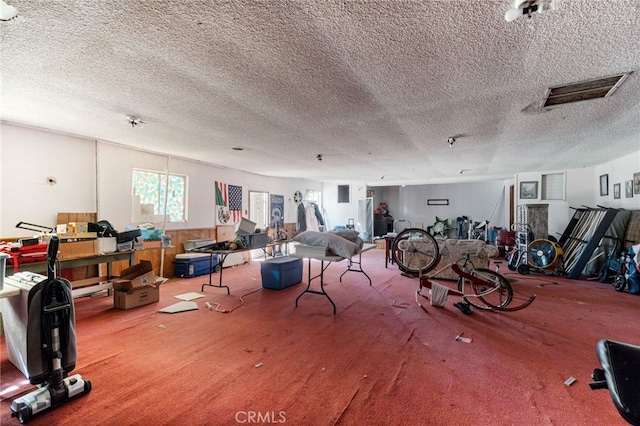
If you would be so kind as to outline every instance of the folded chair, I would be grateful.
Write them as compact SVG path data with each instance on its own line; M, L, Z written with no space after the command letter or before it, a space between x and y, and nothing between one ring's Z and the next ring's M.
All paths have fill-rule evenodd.
M608 388L615 406L622 417L632 425L640 426L640 346L610 340L602 339L596 345L597 356L603 369L595 369L592 377L595 381L590 384L591 389L599 389Z

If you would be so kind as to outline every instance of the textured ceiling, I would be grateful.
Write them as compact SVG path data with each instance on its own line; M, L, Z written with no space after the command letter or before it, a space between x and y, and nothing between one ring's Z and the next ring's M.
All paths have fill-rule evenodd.
M203 1L140 0L87 2L82 1L5 0L20 11L17 18L1 23L1 119L6 122L55 130L262 174L339 182L363 180L372 185L409 183L445 182L510 177L519 172L560 170L595 165L640 150L640 8L638 0L562 0L558 9L506 22L504 16L513 0L330 1L326 0ZM546 108L540 108L549 87L628 72L633 72L611 97ZM141 128L126 124L126 116L137 116L148 123ZM453 135L457 139L451 149L445 140Z

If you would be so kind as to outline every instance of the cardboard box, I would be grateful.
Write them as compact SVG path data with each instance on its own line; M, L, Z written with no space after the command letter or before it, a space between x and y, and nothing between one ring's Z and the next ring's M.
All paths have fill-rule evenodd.
M149 286L141 288L135 290L130 293L119 291L114 291L114 307L125 310L153 303L157 303L159 300L159 287L154 287Z
M143 240L143 249L148 249L161 248L162 246L162 241L159 240L155 241L149 241L145 240L144 242Z
M88 257L93 256L98 254L98 245L97 239L92 240L69 242L65 242L61 240L59 246L58 259L62 260L75 258Z
M154 286L156 280L151 261L143 260L137 264L121 271L120 276L112 280L114 290L117 291L131 292L135 289L147 286Z
M232 241L235 237L235 225L218 225L216 228L216 241L219 242Z
M124 269L119 277L112 280L114 291L114 307L121 309L129 309L157 302L159 301L159 288L163 281L156 279L151 262L143 260L140 263L129 268Z

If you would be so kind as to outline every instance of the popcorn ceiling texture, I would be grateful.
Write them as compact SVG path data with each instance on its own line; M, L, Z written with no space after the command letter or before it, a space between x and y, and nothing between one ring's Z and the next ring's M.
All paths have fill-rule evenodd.
M385 185L510 176L518 172L567 169L598 164L637 151L640 144L640 82L633 73L611 97L540 110L547 88L639 69L640 65L640 15L636 0L589 1L564 0L556 10L506 23L504 15L512 0L334 1L202 1L168 2L161 0L99 2L7 0L19 10L18 18L1 24L1 119L5 122L60 131L266 175L328 180L363 180L376 183L385 174ZM146 120L144 128L133 128L125 122L128 115ZM445 140L452 135L458 138L451 150Z

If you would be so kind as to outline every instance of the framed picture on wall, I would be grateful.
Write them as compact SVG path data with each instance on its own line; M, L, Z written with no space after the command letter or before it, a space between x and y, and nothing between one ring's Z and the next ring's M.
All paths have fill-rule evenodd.
M600 176L600 196L607 196L609 192L608 185L608 174L606 174Z
M520 199L537 199L538 183L537 181L530 181L526 182L520 182Z
M613 185L613 198L616 199L620 199L621 197L620 190L621 192L621 184L619 183L617 183Z
M633 180L629 180L625 181L625 198L632 198L633 196Z
M638 173L634 173L633 178L633 194L640 194L640 172L636 172Z

